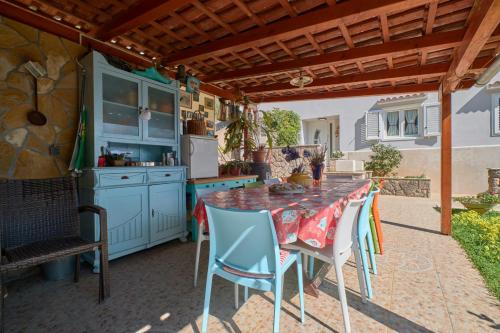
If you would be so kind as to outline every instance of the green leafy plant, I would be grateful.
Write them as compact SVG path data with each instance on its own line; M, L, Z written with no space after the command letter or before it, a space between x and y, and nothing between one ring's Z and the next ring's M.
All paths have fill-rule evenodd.
M317 166L323 164L325 160L327 149L326 145L313 150L309 158L309 164L313 166Z
M380 177L384 177L388 175L393 174L394 170L398 168L402 159L401 152L394 147L390 145L379 144L375 144L370 148L374 154L370 155L370 161L366 162L365 169L372 171L374 176Z
M489 193L490 192L483 192L481 193L480 193L475 196L470 196L456 197L452 199L455 201L464 204L482 204L491 205L500 204L500 197L497 196Z
M276 138L277 131L275 127L268 126L273 123L272 121L272 115L268 112L263 112L263 116L260 122L255 126L254 135L256 139L255 140L257 144L259 150L265 149L266 144L269 149L273 149L273 144ZM258 130L259 128L264 134L266 138L266 143L264 144L260 142L260 134Z
M298 166L293 169L291 173L294 174L301 174L305 173L305 167L303 163L299 164Z
M496 212L491 212L482 216L473 211L467 211L458 214L454 214L452 218L452 235L461 245L473 263L485 280L488 287L495 295L500 302L500 213Z
M251 134L254 132L254 124L250 119L245 116L242 116L231 122L227 127L226 131L224 136L225 144L223 151L226 154L231 152L234 150L243 148L248 151L254 150L256 146L255 140ZM245 140L244 138L244 134L246 130L249 134Z
M301 123L300 116L296 112L289 110L282 110L275 107L273 110L265 112L266 116L263 119L263 124L266 128L275 130L275 138L274 143L279 146L298 145L298 138L301 127Z
M337 151L332 152L330 156L330 158L335 159L341 159L344 155L345 154L341 151L339 150L335 150Z

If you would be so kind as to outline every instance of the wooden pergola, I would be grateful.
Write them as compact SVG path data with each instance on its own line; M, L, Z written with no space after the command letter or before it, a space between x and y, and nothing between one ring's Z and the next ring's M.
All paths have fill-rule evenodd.
M229 99L237 99L243 92L255 103L389 94L439 91L442 105L441 166L441 232L450 234L452 159L451 95L455 90L470 87L478 76L493 62L500 50L500 0L232 0L35 0L0 1L0 14L108 54L114 55L142 67L149 67L154 62L161 63L171 75L178 64L184 64L190 73L202 80L201 90ZM313 83L303 88L291 86L289 81L303 72L314 79Z

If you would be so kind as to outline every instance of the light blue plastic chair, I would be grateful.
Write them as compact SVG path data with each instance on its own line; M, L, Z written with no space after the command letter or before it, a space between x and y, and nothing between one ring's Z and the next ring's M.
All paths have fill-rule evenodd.
M357 242L360 250L362 263L368 298L372 298L373 294L371 286L368 263L367 259L365 242L367 242L369 255L373 274L377 275L377 268L375 258L375 253L372 235L369 220L374 195L380 191L377 187L374 190L370 191L361 209L358 220L357 229Z
M203 319L201 333L207 332L208 318L212 284L214 274L239 285L265 291L271 291L275 294L274 317L274 323L273 332L279 332L279 320L282 296L283 274L295 261L297 265L297 274L300 302L301 322L304 323L304 302L301 257L299 251L289 251L288 256L284 256L284 252L280 251L274 226L270 212L265 210L261 211L249 211L231 210L218 208L205 204L210 232L210 248L203 315Z

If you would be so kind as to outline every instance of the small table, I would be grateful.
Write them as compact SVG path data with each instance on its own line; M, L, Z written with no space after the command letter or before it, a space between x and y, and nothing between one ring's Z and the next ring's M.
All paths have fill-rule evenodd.
M241 176L213 177L214 178L188 179L186 187L186 193L188 196L188 201L191 205L191 210L194 210L197 204L196 189L217 188L226 188L231 189L244 187L245 184L250 183L256 182L258 177L257 175L243 175ZM197 240L197 234L198 230L196 216L195 218L194 213L191 219L191 224L192 240L195 241Z

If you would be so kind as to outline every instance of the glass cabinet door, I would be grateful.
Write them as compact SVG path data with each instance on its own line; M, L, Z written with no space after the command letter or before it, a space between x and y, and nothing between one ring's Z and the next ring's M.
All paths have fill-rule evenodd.
M112 74L104 73L102 75L102 94L103 112L102 117L103 135L107 135L119 137L129 137L140 138L141 126L138 115L140 95L140 81L136 80L119 77Z
M144 133L145 138L155 141L175 141L176 135L176 95L174 91L170 91L164 88L144 83L145 104L151 113L151 119L144 123L145 128Z

